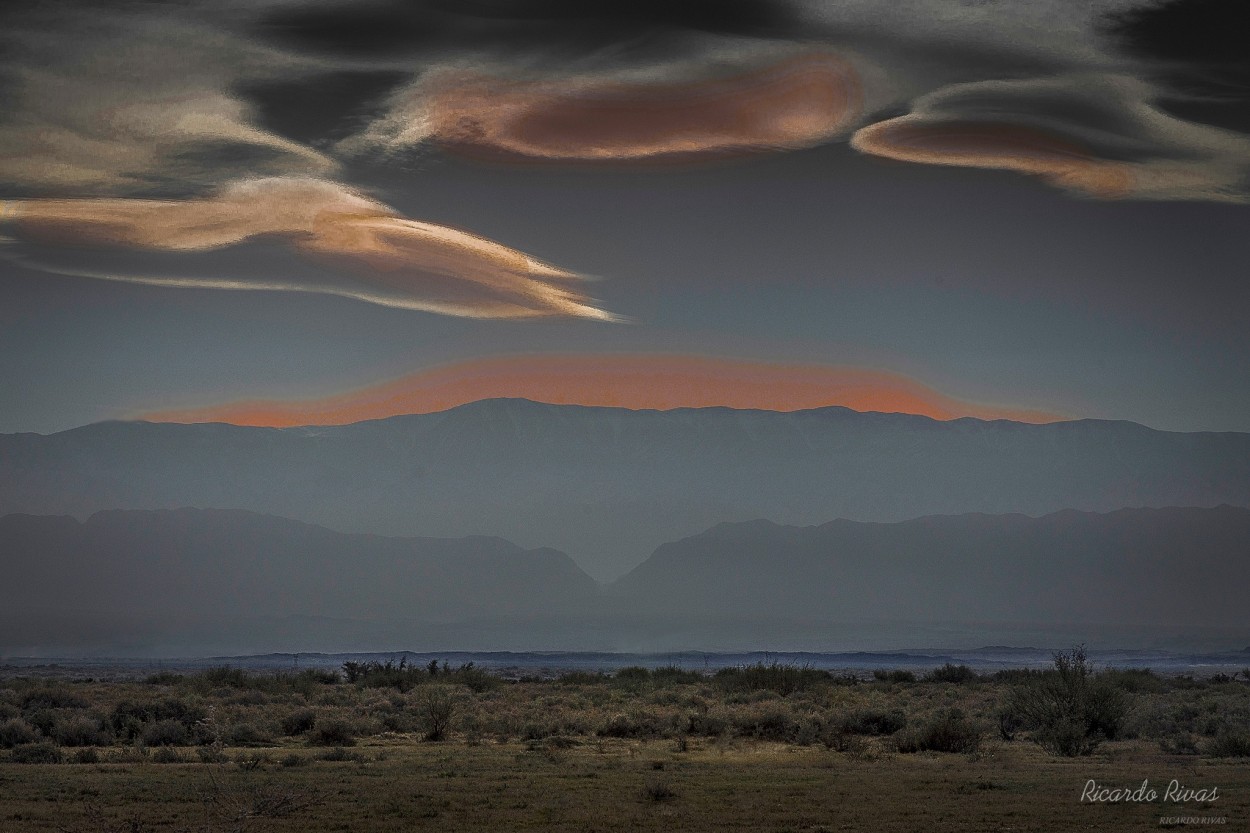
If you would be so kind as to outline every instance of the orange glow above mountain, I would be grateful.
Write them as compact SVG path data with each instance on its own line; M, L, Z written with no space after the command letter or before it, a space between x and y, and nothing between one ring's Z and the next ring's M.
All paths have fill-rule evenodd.
M682 355L626 354L597 355L539 354L486 358L427 369L392 380L321 398L241 401L190 409L154 411L136 415L143 420L182 423L219 422L256 426L338 425L405 414L430 413L489 398L524 398L547 403L663 410L690 407L721 407L791 411L838 405L856 410L918 414L942 420L964 417L1013 420L1036 423L1057 421L1065 417L1051 413L967 402L947 396L903 375L868 368L775 363Z

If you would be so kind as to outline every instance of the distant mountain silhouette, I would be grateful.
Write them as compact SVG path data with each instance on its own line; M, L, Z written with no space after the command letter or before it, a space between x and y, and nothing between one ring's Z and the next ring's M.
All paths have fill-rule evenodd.
M568 553L598 580L616 578L638 564L657 546L723 522L766 517L783 524L817 524L836 517L888 522L928 515L977 512L1039 515L1067 508L1101 512L1126 507L1250 505L1250 433L1164 433L1132 423L1083 420L1043 425L961 419L944 422L911 415L854 412L841 407L786 413L715 408L650 411L540 404L524 400L487 400L440 412L332 427L273 429L211 424L101 423L51 435L0 435L0 513L67 514L83 519L100 510L208 507L266 512L352 532L450 537L478 534L499 535L527 547L552 546Z
M72 518L10 515L0 519L0 563L6 580L0 583L1 649L68 637L91 643L97 626L147 641L172 629L181 632L220 628L228 622L313 619L431 624L464 623L485 618L498 622L579 615L592 609L599 587L563 553L548 549L526 550L499 538L431 539L349 535L290 520L234 510L101 511L83 524ZM34 634L40 623L54 623L67 633ZM16 627L30 637L16 640L4 631ZM298 626L290 637L299 644Z
M1016 515L933 516L889 525L840 520L813 527L787 527L763 521L719 525L703 534L661 546L647 561L611 586L611 592L639 615L665 616L681 610L689 617L729 621L786 617L795 622L861 621L1069 623L1093 626L1155 626L1163 630L1190 626L1245 627L1250 570L1250 510L1225 506L1208 509L1177 508L1121 510L1102 515L1066 510L1039 518Z
M295 521L234 510L106 511L83 522L64 516L8 515L0 525L0 653L175 655L283 650L845 650L1018 642L1056 646L1083 640L1109 647L1241 646L1245 639L1245 592L1250 582L1250 509L1222 507L1210 509L1139 509L1100 514L1065 511L1035 519L1020 515L931 517L891 524L839 521L801 529L760 521L719 525L699 535L662 545L642 566L603 589L562 552L524 549L497 538L436 539L346 535Z

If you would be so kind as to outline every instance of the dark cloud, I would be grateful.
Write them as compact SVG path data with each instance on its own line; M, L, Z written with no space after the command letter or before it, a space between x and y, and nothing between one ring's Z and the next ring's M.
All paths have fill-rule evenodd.
M1160 109L1180 119L1201 123L1245 134L1250 134L1250 95L1236 97L1225 95L1213 97L1208 93L1198 93L1192 88L1188 88L1188 92L1160 97L1156 102Z
M1111 13L1104 22L1105 29L1131 52L1148 57L1206 66L1245 78L1250 75L1250 51L1247 47L1246 36L1250 26L1250 7L1242 0L1167 0Z
M1246 37L1250 30L1250 5L1242 0L1168 0L1112 13L1102 21L1102 30L1115 44L1126 52L1148 63L1147 71L1171 90L1161 98L1161 105L1176 116L1244 132L1250 132L1250 49Z
M629 0L617 3L606 2L590 4L580 0L443 0L436 0L430 5L486 19L589 23L652 29L678 27L712 32L753 35L791 29L796 22L795 10L784 0Z
M341 138L357 129L380 109L388 94L410 79L411 72L386 69L344 69L291 78L250 79L234 86L238 95L252 103L256 112L255 120L262 128L298 141L312 144Z
M596 51L610 45L686 32L759 37L800 35L803 21L793 5L783 0L635 0L631 2L589 2L578 0L377 0L363 3L338 2L278 9L264 17L258 29L266 36L287 46L310 49L334 55L372 58L388 54L410 55L415 51L503 50L511 52L535 49L581 52Z

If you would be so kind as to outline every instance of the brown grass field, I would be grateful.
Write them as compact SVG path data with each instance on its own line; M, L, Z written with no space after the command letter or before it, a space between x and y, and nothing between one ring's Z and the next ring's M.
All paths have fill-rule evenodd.
M911 680L902 678L860 681L803 669L750 669L714 676L629 670L610 678L579 674L553 680L504 682L472 669L429 675L423 670L376 668L351 682L331 674L253 675L226 668L194 676L163 675L128 682L0 677L0 831L136 833L151 831L490 831L511 830L976 831L1149 830L1179 826L1172 817L1223 819L1216 829L1248 829L1250 807L1250 684L1240 678L1168 679L1144 672L1092 674L1091 683L1117 689L1121 724L1066 755L1037 742L1045 727L1019 727L1006 717L1026 703L1019 693L1054 680L1054 673ZM1088 780L1110 789L1135 788L1148 778L1157 800L1095 803L1080 800ZM1219 790L1214 800L1164 801L1173 778L1186 788Z

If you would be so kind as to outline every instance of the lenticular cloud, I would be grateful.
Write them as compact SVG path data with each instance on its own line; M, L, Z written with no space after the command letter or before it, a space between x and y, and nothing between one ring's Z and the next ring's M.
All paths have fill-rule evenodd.
M1168 114L1154 103L1154 90L1134 78L1112 74L1086 74L1051 78L954 84L917 99L908 114L865 126L855 133L851 144L862 152L910 162L1015 171L1039 177L1053 185L1102 199L1190 199L1216 201L1245 201L1244 184L1250 152L1250 139L1236 132L1185 121Z
M846 132L861 115L863 91L859 74L852 62L829 52L807 53L710 77L642 83L611 78L557 77L513 81L476 72L443 71L421 80L400 97L391 113L344 148L378 147L395 151L431 140L445 146L493 151L518 157L603 162L811 147Z
M0 220L16 230L16 239L7 246L9 255L49 270L138 283L205 288L305 291L339 295L391 307L478 318L523 318L541 316L568 316L604 320L614 320L578 290L582 278L503 245L460 230L405 218L378 201L329 181L298 178L273 178L233 182L209 198L181 200L116 199L112 198L31 200L6 203ZM93 253L79 268L67 262L48 263L42 257L68 248ZM298 257L265 261L263 270L249 257L236 254L259 246ZM209 272L216 265L226 270L219 274Z

